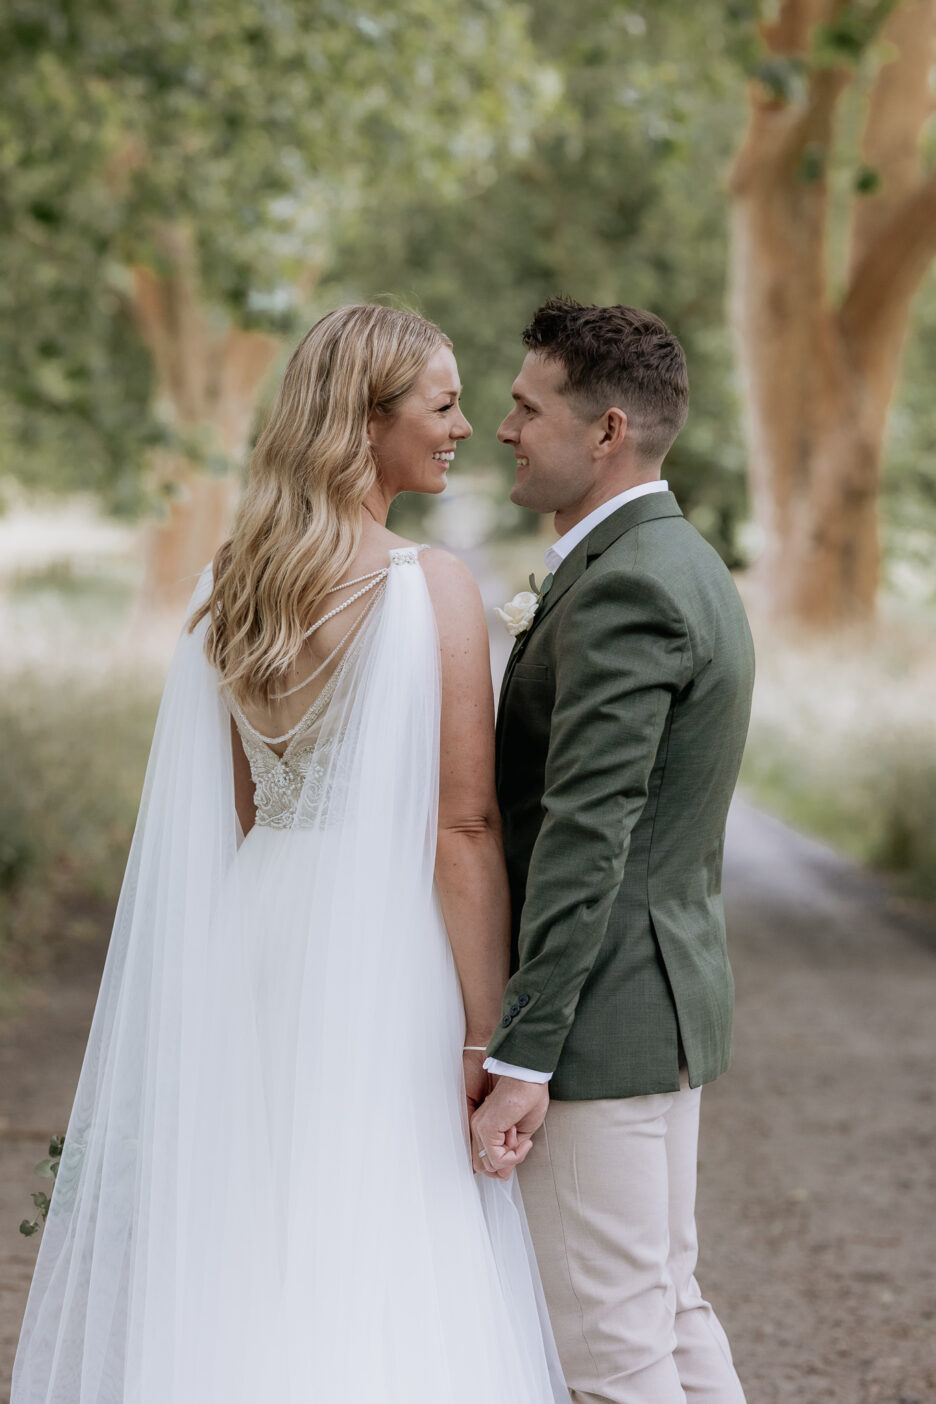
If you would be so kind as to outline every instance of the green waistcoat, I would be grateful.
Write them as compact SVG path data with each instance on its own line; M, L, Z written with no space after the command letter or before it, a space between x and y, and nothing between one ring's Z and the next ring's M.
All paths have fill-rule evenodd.
M497 777L513 908L513 971L488 1054L517 1065L552 1072L551 1096L569 1100L641 1095L677 1089L681 1049L693 1087L716 1078L730 1063L733 981L727 956L721 882L725 823L747 732L754 668L751 634L732 578L718 555L683 517L671 493L661 491L626 503L593 530L561 564L528 632L517 641L504 675L497 724Z

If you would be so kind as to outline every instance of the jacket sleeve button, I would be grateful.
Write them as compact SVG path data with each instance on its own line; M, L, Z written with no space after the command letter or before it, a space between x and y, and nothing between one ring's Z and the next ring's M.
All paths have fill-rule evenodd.
M512 1020L510 1014L505 1014L501 1022L501 1026L505 1028L509 1026Z
M526 1007L530 1003L530 998L527 994L522 994L517 998L517 1003L520 1008Z

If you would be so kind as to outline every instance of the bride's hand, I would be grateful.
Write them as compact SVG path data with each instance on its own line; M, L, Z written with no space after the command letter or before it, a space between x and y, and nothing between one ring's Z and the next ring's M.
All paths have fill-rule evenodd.
M483 1069L483 1063L486 1055L484 1051L466 1050L463 1053L463 1065L467 1110L469 1125L473 1116L493 1087L493 1077ZM474 1169L479 1170L483 1167L477 1162L473 1151Z

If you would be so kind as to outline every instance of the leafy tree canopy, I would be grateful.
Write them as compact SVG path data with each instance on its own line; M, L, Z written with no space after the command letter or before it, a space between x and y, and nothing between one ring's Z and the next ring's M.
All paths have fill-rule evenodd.
M725 173L745 123L744 76L753 77L785 104L800 101L810 68L836 62L871 74L881 56L875 40L888 7L879 0L851 0L801 55L768 58L759 27L779 13L767 0L636 3L493 0L365 0L278 0L262 7L244 0L159 0L121 5L107 0L9 0L0 14L0 237L4 251L0 307L0 462L27 481L94 488L114 506L139 510L142 456L160 436L150 361L138 336L128 270L140 261L159 267L161 226L183 223L196 243L204 298L219 318L290 334L341 298L399 295L438 320L455 339L477 435L466 457L484 465L505 461L493 439L522 350L518 335L537 303L558 290L595 302L623 301L652 306L678 331L689 356L693 412L667 466L682 503L729 560L738 560L746 493L737 389L723 313L727 253ZM899 525L910 512L925 535L935 517L928 386L934 353L931 281L922 298L891 438L885 509ZM857 145L867 84L856 82L843 113L839 149L811 155L828 175L833 204L876 191L882 173L863 167ZM841 260L843 221L832 212L829 258Z
M126 269L138 261L160 266L160 226L182 223L194 237L205 298L242 325L283 326L328 257L335 214L359 192L407 186L449 195L454 185L495 161L503 132L519 144L556 86L533 60L522 8L508 0L401 0L397 3L283 0L259 7L251 0L158 0L117 6L109 0L10 0L0 19L0 78L5 100L0 122L0 235L6 250L0 297L0 437L16 447L19 472L79 482L131 503L139 454L156 432L147 412L151 391L149 364L137 341Z
M463 190L455 202L405 189L352 211L343 223L337 254L321 290L321 308L343 298L397 290L439 322L454 339L475 434L459 461L508 466L510 456L493 441L496 427L509 405L509 387L523 356L520 333L537 304L561 291L587 302L622 302L650 307L664 317L682 339L689 360L692 400L690 420L666 468L685 508L730 561L739 559L735 533L745 505L744 466L727 333L724 327L725 203L721 180L744 112L736 61L725 26L713 22L718 6L703 4L689 14L680 6L638 7L586 0L575 7L545 0L536 6L536 39L542 64L563 74L562 98L539 122L530 145L503 163L490 184Z

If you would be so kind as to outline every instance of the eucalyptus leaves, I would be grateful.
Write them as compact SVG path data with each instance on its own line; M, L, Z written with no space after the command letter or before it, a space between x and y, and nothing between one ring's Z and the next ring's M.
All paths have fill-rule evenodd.
M36 1165L34 1173L39 1176L53 1181L53 1188L60 1164L64 1145L64 1135L53 1136L49 1145L48 1156ZM51 1197L41 1190L32 1194L32 1201L38 1212L33 1220L24 1219L19 1226L20 1233L26 1236L31 1236L37 1232L47 1217Z

